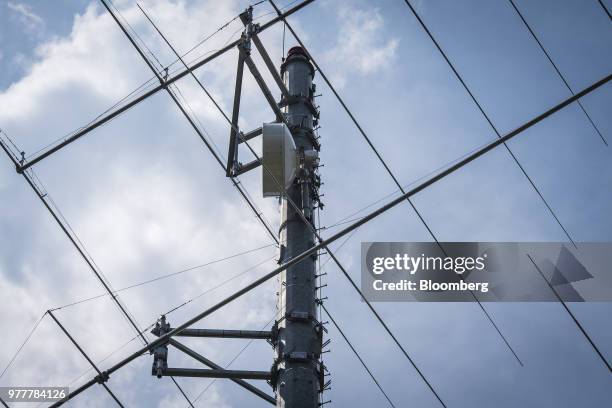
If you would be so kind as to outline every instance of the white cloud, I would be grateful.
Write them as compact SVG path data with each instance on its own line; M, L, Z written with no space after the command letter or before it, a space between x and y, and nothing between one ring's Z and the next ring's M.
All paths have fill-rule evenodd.
M41 35L44 30L45 26L44 20L39 16L33 12L32 8L28 5L22 3L14 2L7 2L6 7L12 11L14 16L20 21L24 28L29 34L36 35Z
M347 75L354 73L361 75L367 75L379 72L389 66L394 61L399 43L398 38L388 38L384 31L384 20L378 9L374 8L366 9L359 9L355 7L341 6L337 12L337 17L340 24L336 45L325 55L326 59L333 63L334 71L340 86L344 85Z

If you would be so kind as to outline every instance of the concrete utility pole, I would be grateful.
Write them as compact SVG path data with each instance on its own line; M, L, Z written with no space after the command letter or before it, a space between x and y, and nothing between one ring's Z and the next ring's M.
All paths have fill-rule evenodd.
M276 391L277 407L292 408L313 408L319 406L319 396L323 387L324 369L320 359L321 355L323 327L317 318L316 256L311 256L280 273L280 287L278 297L279 318L278 327L278 338L275 344L276 361L272 383ZM300 166L295 181L287 191L287 195L303 213L310 225L306 224L300 215L283 197L280 232L281 250L281 263L314 246L316 240L312 230L315 226L315 206L319 202L318 191L320 183L316 170L319 145L313 130L319 115L313 102L315 87L312 82L315 71L305 51L299 46L289 49L286 59L281 67L281 74L290 94L281 103L297 149Z

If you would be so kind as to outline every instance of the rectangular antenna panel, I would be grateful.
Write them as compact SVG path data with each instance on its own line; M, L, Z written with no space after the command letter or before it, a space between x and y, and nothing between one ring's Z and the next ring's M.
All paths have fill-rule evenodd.
M271 123L262 125L262 188L264 197L276 196L280 196L293 182L296 172L297 159L296 158L296 148L290 130L282 123Z

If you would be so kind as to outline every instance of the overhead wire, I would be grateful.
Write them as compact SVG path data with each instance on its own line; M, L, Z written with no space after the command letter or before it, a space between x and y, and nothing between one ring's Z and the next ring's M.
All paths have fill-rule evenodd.
M108 293L104 293L84 298L50 309L52 311L64 309L73 306L104 297L111 296L124 291L139 287L185 273L194 270L199 269L244 255L253 253L272 246L276 246L276 244L269 244L264 246L241 252L221 258L217 259L198 265L183 269L139 282L114 290L113 290L112 295Z
M361 218L351 218L371 207L387 199L396 195L401 194L401 189L397 189L375 200L353 212L352 212L329 225L324 226L320 229L327 230L351 222L359 220ZM410 187L440 171L453 165L491 142L491 139L460 156L455 159L449 161L433 170L428 172L409 183L403 185L405 190L410 188Z
M446 406L432 386L400 343L380 316L375 310L368 300L364 297L359 288L355 283L346 270L340 263L330 250L327 247L328 252L355 290L359 293L361 297L369 307L372 312L406 357L430 389L442 406ZM305 224L311 228L314 234L321 243L322 239L316 230L304 216L292 200L285 194L287 201L296 209L296 213L301 217ZM474 295L475 299L479 304L488 318L501 336L503 337L499 329ZM244 142L251 152L258 158L258 156L247 141L245 139ZM516 354L511 348L508 342L504 339L505 342L521 365L522 363ZM158 32L170 47L176 52L169 42L157 28ZM191 74L201 87L205 90L203 85L195 76L192 71ZM272 3L279 15L281 14L279 9ZM229 121L231 127L234 128L233 122ZM228 120L230 120L225 113L223 116ZM236 129L238 135L241 135L239 129ZM206 93L210 98L212 97L207 91ZM149 19L155 28L156 27L154 23ZM286 23L290 31L291 27ZM146 14L142 8L141 9L146 16ZM263 170L266 171L265 165ZM281 185L276 181L277 184Z
M440 53L476 106L499 139L503 138L501 134L472 92L447 55L420 16L408 0L403 0ZM503 142L505 148L537 194L570 242L576 247L575 242L550 205L534 182L509 146Z
M273 257L267 258L263 261L249 267L214 286L203 291L177 304L161 314L167 316L188 305L209 293L222 287L232 281L259 267L275 258L275 256L271 256ZM124 348L140 336L136 335L113 351L97 363L99 365ZM88 369L68 384L70 386L79 379L92 370L93 369ZM141 330L142 334L155 326L155 322L154 322Z
M100 0L109 13L132 44L161 83L162 85L164 81L157 70L153 66L124 26L120 22L107 3L107 1L114 7L118 15L121 16L121 12L113 4L112 0ZM166 90L177 104L185 116L189 119L189 116L182 106L173 92L171 88L165 87ZM180 386L175 378L171 376L171 379L188 402L193 408L193 403ZM210 144L202 134L198 132L209 149L214 155L214 150ZM191 119L190 122L194 128L197 128Z
M269 221L265 220L265 215L256 207L247 190L241 183L239 177L231 175L230 179L235 188L237 189L273 240L278 243L276 235L269 225ZM184 109L178 99L173 95L172 90L166 88L177 105L198 135L206 145L221 168L225 170L225 165L221 158L211 146L207 139L194 121ZM178 60L188 69L188 65L178 53L175 48L171 45L155 24L149 17L142 7L139 4L138 6L147 19L166 43L177 56ZM221 112L226 120L230 120L214 98L192 71L188 72L191 76L205 92L208 97L213 103L217 109ZM137 50L147 63L150 69L155 71L151 64L147 61L143 53L137 48ZM161 83L161 78L156 74L160 80ZM137 44L133 43L134 47Z
M391 407L395 408L395 405L392 401L389 396L385 391L380 383L365 362L353 345L344 332L340 327L336 321L330 314L328 310L324 304L320 304L322 309L330 319L335 328L336 328L351 350L367 373L371 378L377 387L383 395Z
M13 363L21 352L32 336L44 318L47 314L46 310L35 323L28 333L25 338L18 347L0 374L0 378L2 378L8 370L9 370Z
M72 243L93 272L108 292L111 293L112 291L100 272L95 266L70 232L68 228L63 223L58 215L44 198L49 194L43 195L38 191L32 179L27 172L22 172L22 174L26 180L34 190L49 212ZM117 295L111 295L115 305L119 308L122 314L133 327L146 345L150 344L137 324L133 316L127 311L127 307L122 304ZM171 378L183 396L190 402L189 399L175 379Z
M61 216L55 208L59 209L56 203L50 204L48 191L40 179L36 174L33 169L29 169L22 173L23 176L46 208L79 253L84 261L87 263L90 269L106 289L110 292L109 283L101 274L94 265L95 261L86 255L87 251L82 242L71 227L64 225L63 219L67 221L60 209ZM127 307L122 304L117 296L112 296L114 303L122 313L122 316L126 318L126 321L134 327L146 344L147 340L142 334L133 316L127 311ZM32 336L33 330L27 338ZM17 353L23 348L23 344ZM1 147L6 147L3 143Z
M51 311L47 311L47 313L53 320L60 329L67 337L70 341L80 353L88 362L91 366L99 374L97 375L102 375L102 373L98 367L91 359L81 346L59 320ZM122 408L125 407L115 394L106 383L101 383L102 386L116 403Z
M610 372L612 373L612 367L598 347L586 330L565 302L551 283L545 276L542 271L533 258L529 253L527 256L535 268L538 273L544 281L554 295L558 301L563 307L575 324L578 330L581 332L592 347L595 352Z
M598 0L598 1L602 8L605 12L609 19L612 20L612 16L610 12L604 3L603 0Z
M154 78L151 78L140 85L128 94L116 102L87 123L60 137L39 148L26 156L26 160L35 156L53 146L59 142L63 141L82 130L96 121L103 116L124 103L134 99L140 95L146 93L146 91L155 85ZM105 123L105 125L123 115L123 113Z
M548 52L545 48L532 28L527 22L525 18L513 0L508 0L512 7L518 15L526 28L554 69L557 74L571 94L574 95L574 91L570 86L568 82L555 63ZM604 144L608 147L608 142L594 122L580 100L576 102L592 127L599 136Z
M497 139L479 151L471 155L460 162L422 183L405 194L391 201L380 207L361 220L327 238L326 240L290 258L273 270L269 272L194 316L174 328L169 332L152 341L149 345L140 348L105 371L108 376L112 374L130 362L146 353L150 348L161 344L173 336L179 333L235 300L250 292L288 268L302 261L322 248L331 244L396 206L405 202L406 197L415 195L468 164L485 155L502 144L514 138L554 114L562 110L576 100L585 96L597 90L612 80L612 75L608 75L593 83L575 95L560 102L506 134L501 139ZM51 405L55 407L59 406L73 398L98 382L99 378L95 377L71 392L62 401ZM1 148L6 149L5 144L0 144Z
M29 168L24 174L27 178L28 174L37 194L56 220L64 232L69 238L97 278L98 278L106 290L108 295L111 296L119 310L125 318L127 323L132 326L138 331L138 321L122 302L117 295L113 294L114 289L110 281L96 262L79 236L68 221L64 214L52 197L48 190L37 175L33 168ZM143 340L146 341L143 336Z
M396 185L405 196L406 192L393 173L355 117L322 70L316 61L287 20L283 17L282 19L292 34L295 39L308 56L319 73L358 130ZM492 317L472 290L469 290L469 292L486 318L502 340L505 345L519 364L519 365L524 366L518 355ZM442 252L446 255L446 251L424 218L410 198L408 196L406 199L419 219ZM268 0L274 8L279 16L282 14L275 4L273 0ZM345 273L347 279L352 280L349 275ZM357 290L357 285L353 285Z
M59 142L67 138L85 128L103 116L131 98L132 97L136 97L140 92L144 93L147 89L153 85L155 85L156 77L152 76L129 93L104 111L99 114L88 123L57 139L40 148L33 153L27 155L26 159L30 158L45 150ZM195 50L218 34L239 18L238 14L231 19L227 21L220 26L213 32L206 36L195 45L181 55L183 58L190 54ZM177 58L164 68L169 68L175 65L180 60ZM197 60L203 57L201 56L195 59ZM212 51L208 51L207 53L214 52ZM153 52L149 48L149 52ZM175 73L176 71L171 72Z
M394 404L368 366L352 344L348 337L344 332L325 306L321 298L319 301L320 311L323 310L330 319L332 323L336 328L361 364L362 366L386 399L391 407L395 408ZM347 242L353 237L357 230L355 230L349 234L337 248L335 248L335 253L338 254ZM319 258L318 274L322 275L325 265L332 259L330 255L322 265ZM322 321L322 316L320 316L318 320Z

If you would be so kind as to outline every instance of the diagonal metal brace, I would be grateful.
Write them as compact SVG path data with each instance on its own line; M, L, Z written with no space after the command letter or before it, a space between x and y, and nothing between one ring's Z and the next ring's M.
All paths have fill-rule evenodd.
M276 69L270 57L258 36L255 34L252 35L252 40L273 78L277 84L281 92L284 99L289 98L290 94L280 75Z
M198 353L172 338L171 337L169 343L174 347L207 366L218 371L226 371L221 367ZM274 405L276 404L275 399L259 389L240 378L224 377L222 378L228 378L232 381L254 394Z
M272 94L251 57L242 50L240 52L244 54L245 62L256 81L263 93L268 103L274 112L276 116L276 121L285 123L284 116L280 108L276 102Z

